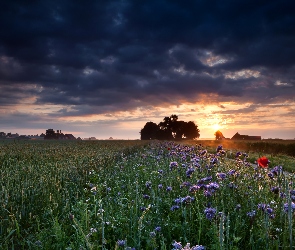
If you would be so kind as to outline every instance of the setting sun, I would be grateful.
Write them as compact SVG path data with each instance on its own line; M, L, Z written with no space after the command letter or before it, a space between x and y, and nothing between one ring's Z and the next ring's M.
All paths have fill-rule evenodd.
M220 129L220 125L219 124L216 124L212 125L212 128L215 130L219 130Z

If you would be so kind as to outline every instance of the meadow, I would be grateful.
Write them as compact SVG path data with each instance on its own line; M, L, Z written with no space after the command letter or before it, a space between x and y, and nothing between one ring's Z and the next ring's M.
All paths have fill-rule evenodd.
M293 170L295 166L294 158L281 154L268 154L264 152L240 151L240 148L230 149L220 145L209 146L195 141L190 143L147 141L1 141L0 145L0 204L0 249L165 249L294 249L294 235L295 187ZM258 167L255 161L264 154L270 159L268 168Z

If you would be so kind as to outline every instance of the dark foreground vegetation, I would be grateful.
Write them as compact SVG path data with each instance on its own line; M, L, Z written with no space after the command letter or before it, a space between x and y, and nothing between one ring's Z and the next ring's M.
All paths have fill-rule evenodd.
M190 145L176 142L142 141L61 141L21 142L6 141L0 143L0 167L1 171L0 188L0 243L1 249L165 249L184 249L188 250L207 249L293 249L295 233L295 178L291 171L285 172L285 168L294 169L294 158L281 155L269 155L270 163L268 168L259 168L254 160L265 153L258 152L246 153L239 148L227 148L218 141L218 147L206 145L202 142L196 141Z

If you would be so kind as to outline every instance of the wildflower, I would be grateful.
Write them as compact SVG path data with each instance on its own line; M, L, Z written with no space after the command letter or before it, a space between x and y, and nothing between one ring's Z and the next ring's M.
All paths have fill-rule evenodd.
M289 203L285 203L284 206L284 211L287 213L289 210ZM293 202L292 203L291 201L290 206L292 213L295 209L295 203Z
M150 199L150 196L146 194L143 194L143 198L146 199Z
M148 180L145 184L146 188L150 189L151 187L151 182L149 181Z
M161 176L163 174L163 170L159 169L161 170L158 170L158 172Z
M170 209L172 211L177 210L181 207L177 205L173 205Z
M259 204L257 205L259 206L257 206L259 210L265 211L267 207L267 204L261 203Z
M187 196L181 199L181 201L182 203L189 204L193 201L195 200L195 198L190 196Z
M178 167L178 163L176 162L171 162L170 165L170 170L174 170L173 169Z
M212 180L212 176L207 176L209 177L205 177L201 179L196 183L198 184L203 184L204 182L211 181Z
M215 157L211 159L210 162L213 166L214 165L218 163L218 159Z
M227 173L230 175L234 175L236 172L236 170L231 170Z
M155 228L155 231L160 232L161 231L161 227L159 226Z
M181 203L181 198L176 198L174 201L174 203L179 204Z
M205 190L204 192L204 196L207 197L211 197L213 194L213 192L209 190Z
M241 205L239 204L237 204L235 209L238 210L242 209L241 208Z
M159 189L162 189L163 187L162 183L161 185L160 183L158 186Z
M216 213L216 209L214 208L209 207L204 210L205 215L208 220L212 220L214 217Z
M283 171L282 166L275 166L271 171L273 174L277 176L278 175L282 173Z
M206 154L207 154L207 150L203 150L200 152L200 156L201 154L202 156Z
M194 246L190 249L193 250L203 250L207 249L203 246L201 245L198 245Z
M223 150L223 149L222 145L219 145L216 150L216 152L218 152L222 150Z
M124 240L119 240L118 239L117 244L119 247L121 246L124 247L126 243L126 241Z
M271 172L269 172L268 175L269 178L272 179L274 178L274 174Z
M166 191L170 192L171 190L172 192L172 187L170 186L169 185L166 189Z
M142 206L141 205L140 209L142 212L146 210L146 207Z
M254 210L253 210L249 212L248 211L247 216L250 216L248 217L252 218L256 215L256 211Z
M189 192L194 193L200 189L200 186L198 185L194 185L189 188Z
M153 231L151 232L150 233L150 237L152 238L156 237L156 233Z
M236 154L236 158L240 157L242 154L241 152L237 152Z
M186 175L189 179L195 171L195 169L193 168L189 168L188 170L187 168Z
M226 178L226 174L224 173L217 173L216 175L219 179L224 180Z
M182 249L182 245L181 242L177 242L175 241L172 243L173 249L171 250Z
M180 188L185 187L190 187L191 185L191 183L187 182L183 182L180 186Z
M271 162L264 156L258 159L257 160L258 166L262 167L263 168L267 168L269 163Z

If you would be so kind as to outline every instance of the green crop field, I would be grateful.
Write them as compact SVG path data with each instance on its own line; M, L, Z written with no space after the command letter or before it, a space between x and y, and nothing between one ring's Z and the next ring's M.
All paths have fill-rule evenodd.
M294 215L295 209L294 156L283 152L269 152L265 144L260 152L253 146L246 148L238 146L220 147L221 142L209 145L199 141L189 142L129 141L0 141L0 169L1 173L0 186L0 249L166 249L293 249L295 232ZM260 156L267 156L270 161L268 168L259 168L255 162Z

